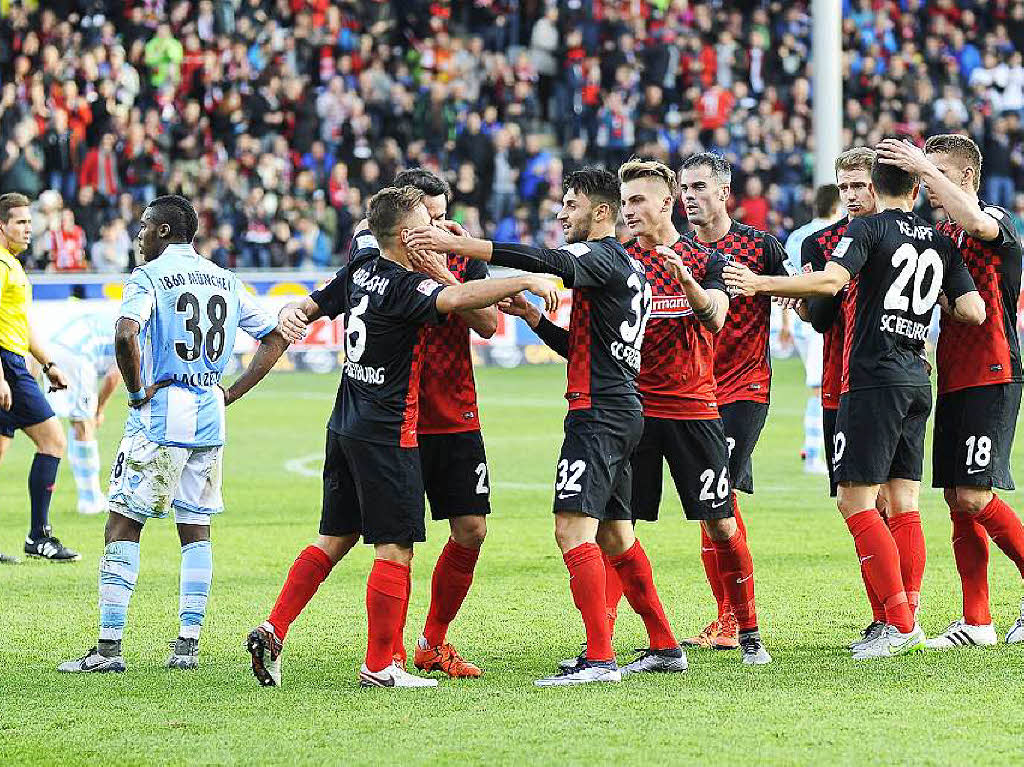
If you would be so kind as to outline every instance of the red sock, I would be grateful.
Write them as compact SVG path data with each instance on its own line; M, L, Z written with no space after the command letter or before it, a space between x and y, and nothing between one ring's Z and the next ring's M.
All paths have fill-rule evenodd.
M457 614L472 584L475 567L481 550L462 546L450 538L439 556L432 577L430 605L423 633L428 645L432 647L440 645L445 641L447 629Z
M900 567L899 553L892 536L876 509L871 508L857 513L845 520L854 539L856 551L861 562L861 568L883 604L887 623L895 625L900 632L907 633L915 626L904 589Z
M327 554L320 548L310 545L299 554L289 571L285 582L268 619L279 639L284 640L291 624L299 615L331 571L333 564Z
M983 526L988 534L996 544L1015 564L1024 578L1024 528L1019 518L1010 506L993 493L993 498L985 508L975 516L976 521Z
M619 555L607 558L618 574L621 585L629 604L642 619L648 632L651 649L671 649L679 645L670 627L654 583L651 565L647 556L639 541L635 541L631 548Z
M734 491L732 494L732 500L734 516L738 527L745 540L748 538L747 531L745 524L740 513L740 509L737 495Z
M950 516L952 523L952 545L957 569L962 583L963 605L963 615L966 622L973 625L986 625L992 622L989 606L989 593L987 573L989 554L988 538L983 527L969 513L958 511L951 511Z
M380 671L392 663L395 636L404 621L408 603L406 599L410 567L397 562L375 558L367 583L366 602L368 621L368 640L365 664L372 673Z
M738 530L726 541L713 541L723 586L728 596L739 630L743 631L756 630L757 624L754 595L753 562L743 533Z
M613 636L617 615L618 606L623 595L623 585L618 572L607 555L602 552L605 574L606 613L609 624L609 631Z
M873 621L885 623L885 611L881 601L872 587L865 571L862 568L861 572L863 581L871 608Z
M403 599L402 618L401 622L395 634L392 653L393 657L396 656L401 659L403 665L406 664L408 657L404 642L404 630L407 618L411 592L411 568L407 568L405 576L405 587Z
M705 570L706 576L718 606L718 618L722 618L731 612L727 593L724 588L719 571L717 557L715 548L703 525L701 525L701 535L700 550L701 560Z
M911 610L915 615L920 603L920 592L926 561L926 550L919 512L915 511L890 516L888 525L899 552L901 575L904 587Z
M606 615L605 577L601 551L597 544L588 542L580 545L564 553L563 558L570 574L569 583L574 602L582 616L586 633L588 659L605 661L612 660L614 656L611 644L611 636Z

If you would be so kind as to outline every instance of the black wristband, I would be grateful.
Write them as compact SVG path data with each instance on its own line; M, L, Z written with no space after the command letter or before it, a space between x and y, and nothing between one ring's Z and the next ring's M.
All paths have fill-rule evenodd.
M49 370L56 364L52 361L42 365L42 370L43 374L48 374Z

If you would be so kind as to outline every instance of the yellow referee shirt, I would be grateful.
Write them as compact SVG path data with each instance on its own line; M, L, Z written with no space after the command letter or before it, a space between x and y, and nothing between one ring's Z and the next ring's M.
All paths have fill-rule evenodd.
M32 288L19 260L5 248L0 247L0 347L25 357L29 354L28 308L32 298Z

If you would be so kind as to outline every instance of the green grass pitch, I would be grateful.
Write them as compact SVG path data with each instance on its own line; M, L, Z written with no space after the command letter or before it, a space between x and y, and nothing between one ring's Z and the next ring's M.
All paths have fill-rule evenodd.
M492 474L494 511L473 589L449 636L459 649L486 670L484 678L425 690L360 690L355 679L365 646L364 590L371 552L363 546L337 567L287 638L282 689L260 689L250 674L242 639L267 613L294 557L316 534L321 490L316 477L337 376L278 375L230 410L224 493L228 509L213 525L215 576L197 673L170 672L162 668L177 627L178 546L172 523L152 521L143 537L141 574L129 614L124 675L64 676L54 671L57 662L79 655L95 641L98 563L104 519L76 515L71 473L63 467L52 513L57 535L84 554L81 562L67 565L33 562L0 570L0 764L437 764L569 764L1020 763L1022 757L1024 652L1019 645L855 664L842 648L869 619L852 542L819 477L804 476L799 459L805 394L798 362L777 365L771 413L755 457L757 495L741 498L755 562L760 623L775 662L766 668L743 668L736 653L692 651L690 672L576 689L536 689L531 682L578 648L582 630L552 533L550 480L562 434L564 370L558 366L478 371L482 415ZM669 617L681 637L697 630L711 617L711 597L698 558L698 526L685 520L669 485L660 523L639 528ZM922 506L929 557L923 592L922 626L932 635L960 614L959 590L949 544L949 521L939 493L926 489ZM26 481L31 445L20 435L0 471L0 550L19 552L28 519ZM431 569L448 532L444 523L431 523L426 544L417 548L407 642L417 637L427 608ZM992 612L1002 633L1016 615L1022 585L1014 567L992 546ZM621 661L645 641L641 623L623 602L616 642ZM105 472L120 433L123 400L113 403L100 439Z

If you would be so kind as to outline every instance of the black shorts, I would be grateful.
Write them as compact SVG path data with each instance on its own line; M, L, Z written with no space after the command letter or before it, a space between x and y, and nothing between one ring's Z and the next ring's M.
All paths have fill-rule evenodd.
M754 492L752 468L752 454L766 421L768 410L768 404L749 401L737 401L718 406L727 441L729 452L729 472L733 489L749 494Z
M824 442L825 454L828 473L831 497L837 497L837 483L835 479L835 475L833 463L835 448L835 436L838 408L823 408L823 420Z
M632 512L634 520L657 521L663 486L663 461L667 462L686 517L690 520L718 519L733 516L733 505L730 500L729 455L722 419L686 420L645 417L642 437L631 458L632 470Z
M0 410L0 435L11 438L17 430L41 423L54 416L54 412L45 397L38 383L28 370L24 357L8 350L0 348L0 360L5 380L11 389L12 399L11 409L7 411Z
M867 389L848 392L842 395L837 417L834 444L835 479L838 483L881 484L891 479L921 480L926 426L931 407L931 387L899 386Z
M482 436L479 430L442 434L418 435L418 439L423 482L430 507L431 515L434 520L441 520L468 515L485 515L490 512L489 495L490 481Z
M579 512L599 520L630 520L632 516L630 507L632 486L630 458L640 440L643 429L643 417L641 411L620 411L590 408L585 410L570 411L564 421L564 439L557 465L553 512Z
M937 398L933 440L933 488L947 488L960 486L1014 490L1015 486L1010 469L1010 459L1021 400L1021 383L1006 383L965 389L941 395Z
M423 484L418 449L372 443L345 437L328 429L324 460L322 513L319 531L321 535L342 536L360 533L367 544L397 543L406 544L425 541L425 509Z

